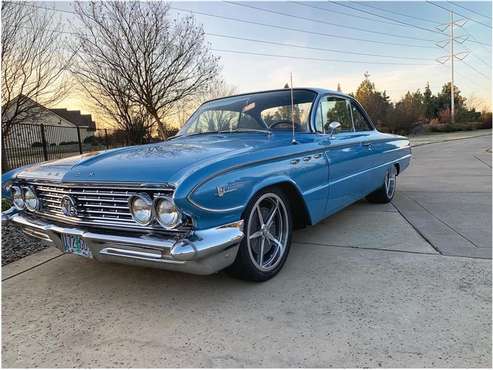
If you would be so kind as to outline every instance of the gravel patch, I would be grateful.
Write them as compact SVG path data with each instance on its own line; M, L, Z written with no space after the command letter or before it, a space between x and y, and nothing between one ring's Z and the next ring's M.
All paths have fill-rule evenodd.
M10 263L27 256L44 249L48 247L41 242L33 238L26 235L11 224L2 225L2 266Z

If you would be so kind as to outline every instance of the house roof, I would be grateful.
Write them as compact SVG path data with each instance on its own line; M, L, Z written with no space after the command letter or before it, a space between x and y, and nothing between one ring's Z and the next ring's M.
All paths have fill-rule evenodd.
M77 126L83 127L87 127L91 129L96 129L96 125L92 118L91 114L81 114L81 112L77 110L68 110L64 108L58 109L49 109L53 112L58 115Z
M81 114L81 112L77 110L68 110L64 108L55 109L51 109L46 107L27 96L22 94L20 94L11 101L22 99L27 102L30 102L33 106L35 105L47 111L51 112L68 121L76 126L83 127L87 127L91 130L96 130L96 123L92 119L91 114ZM4 110L6 105L2 106L2 110Z

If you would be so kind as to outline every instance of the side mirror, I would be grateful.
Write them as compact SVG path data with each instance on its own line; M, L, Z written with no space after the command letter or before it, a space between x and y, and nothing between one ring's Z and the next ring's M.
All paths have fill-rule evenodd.
M329 128L331 129L330 134L331 138L332 137L334 136L334 132L340 127L341 127L341 124L339 122L335 121L334 121L329 124Z

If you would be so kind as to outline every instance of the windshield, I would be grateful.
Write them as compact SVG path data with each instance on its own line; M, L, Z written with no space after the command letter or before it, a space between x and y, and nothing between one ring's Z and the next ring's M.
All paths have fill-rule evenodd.
M188 135L215 132L227 132L261 130L292 130L291 91L287 89L277 91L258 93L216 100L203 104L189 119L177 135ZM293 115L296 131L309 131L309 116L316 93L308 90L293 90L293 96L294 106Z

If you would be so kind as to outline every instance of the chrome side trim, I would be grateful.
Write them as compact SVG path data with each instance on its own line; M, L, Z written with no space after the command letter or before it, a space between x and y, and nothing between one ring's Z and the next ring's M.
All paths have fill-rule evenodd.
M255 165L259 165L271 162L275 162L279 161L288 160L294 158L298 158L304 155L313 155L321 152L319 148L318 148L307 151L302 151L298 153L293 153L281 155L276 156L271 158L261 159L232 166L207 176L194 186L187 196L187 199L191 200L191 197L196 190L201 186L209 181L214 178L236 170L250 167Z
M386 167L391 165L396 164L400 161L410 158L411 158L411 154L409 154L393 160L365 170L357 172L345 177L336 180L331 182L329 182L329 186L333 186L333 185L338 183L363 174L374 170L379 168Z
M230 212L239 210L243 208L244 206L242 205L230 208L221 209L217 209L209 208L202 206L195 202L191 197L192 192L188 197L187 195L187 200L194 206L200 209L205 211L217 213L224 212Z

